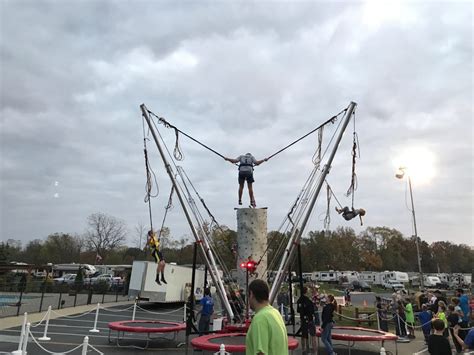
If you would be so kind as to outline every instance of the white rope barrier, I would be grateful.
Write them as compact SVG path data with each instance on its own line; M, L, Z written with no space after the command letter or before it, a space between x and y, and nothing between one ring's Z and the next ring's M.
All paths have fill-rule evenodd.
M89 344L89 340L88 336L85 336L84 339L82 346L82 348L81 355L87 355L87 349Z
M342 314L340 314L336 312L334 312L334 313L342 318L355 321L365 321L372 317L373 316L377 314L375 313L373 313L369 315L365 318L354 318L346 316Z
M87 355L89 348L96 352L100 355L105 355L93 346L89 344L89 337L85 335L83 342L77 346L69 350L65 351L59 353L50 351L40 344L36 339L30 330L30 323L27 323L26 330L26 335L23 342L22 347L22 355L27 355L28 335L32 338L33 342L43 351L49 354L54 355L59 355L57 354L65 355L73 352L76 350L81 349L81 355Z
M52 352L47 349L40 344L35 338L31 332L29 332L29 334L31 337L33 341L40 349L49 354L55 355L58 354L57 352ZM59 353L61 354L67 354L72 352L82 347L83 345L84 344L80 344L72 349ZM25 352L26 350L26 344L25 346ZM26 355L26 352L25 353Z
M27 323L25 330L25 334L23 340L23 342L21 350L23 355L26 355L27 353L27 351L28 337L30 333L30 323Z
M411 325L398 315L395 316L398 317L400 321L406 325L407 325L414 328L414 329L418 329L421 328L426 325L432 323L432 320L430 320L425 323L418 326L412 325ZM458 328L461 330L469 330L473 327L469 327L467 328ZM455 329L452 327L447 327L450 329ZM436 319L438 318L433 318L433 320Z
M73 319L82 317L93 312L96 308L92 308L92 309L81 314L74 316L72 316L64 315L60 313L53 310L52 309L52 313L58 316L65 317L63 318Z
M89 344L88 347L90 348L96 352L100 355L104 355L104 353L103 353L97 349L93 346ZM87 350L85 354L82 355L87 355Z
M51 309L51 305L50 307L49 305L47 313L47 317L45 326L43 336L38 339L41 341L48 341L52 339L49 337L47 337L47 333L49 325Z
M183 309L185 307L181 307L177 309L167 312L157 312L149 311L143 308L138 305L137 304L137 308L138 308L143 311L147 313L159 315L162 315L175 313Z
M97 303L96 313L95 316L94 325L93 329L90 329L89 332L95 333L99 333L100 331L101 330L97 329L97 323L99 314L100 304L101 303Z
M20 335L20 339L19 344L17 350L12 352L13 355L21 355L23 354L22 349L23 340L24 338L27 321L27 312L24 313L24 314L21 331Z
M222 344L221 343L219 351L214 353L214 355L230 355L230 353L225 351L225 346L226 345Z
M132 321L136 320L135 319L136 313L137 303L136 300L133 306Z
M134 308L134 305L132 305L124 309L113 309L101 306L101 309L107 311L115 313L118 313L130 310L130 309Z
M31 328L33 328L37 327L41 325L45 319L49 318L49 314L51 306L50 307L49 305L48 310L43 317L39 322L33 325L31 325Z

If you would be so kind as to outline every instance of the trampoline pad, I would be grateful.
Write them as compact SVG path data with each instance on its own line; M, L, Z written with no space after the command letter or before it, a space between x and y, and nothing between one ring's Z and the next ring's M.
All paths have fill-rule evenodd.
M246 334L242 333L230 333L226 334L215 334L207 335L195 338L190 341L193 347L198 349L212 351L219 351L221 344L224 344L227 352L245 352L245 340ZM299 343L295 338L288 338L288 349L293 350L297 348Z
M138 320L136 321L124 320L126 321L110 322L108 325L109 328L113 330L135 333L162 333L175 332L185 330L186 326L185 323L181 323L164 321L142 321Z
M397 335L378 330L359 327L339 326L335 326L332 330L331 338L336 340L355 341L380 341L397 340ZM322 329L317 327L317 336L321 336Z

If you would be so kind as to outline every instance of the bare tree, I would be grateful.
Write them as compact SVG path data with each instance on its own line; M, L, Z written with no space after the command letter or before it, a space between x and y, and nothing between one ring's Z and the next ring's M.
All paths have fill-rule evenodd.
M147 237L147 226L146 226L141 222L139 222L135 227L135 236L133 240L134 245L139 249L141 249L146 245Z
M94 250L101 258L105 258L107 252L115 249L123 245L126 240L126 227L125 222L114 217L103 213L94 213L87 218L87 222L89 227L84 238L89 249Z

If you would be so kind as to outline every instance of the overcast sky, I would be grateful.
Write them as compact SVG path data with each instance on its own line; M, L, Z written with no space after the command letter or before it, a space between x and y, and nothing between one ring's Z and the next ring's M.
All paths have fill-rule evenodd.
M126 221L132 241L136 224L148 224L148 206L143 202L145 179L140 103L226 156L234 157L250 151L260 160L312 129L353 102L357 102L356 127L360 142L361 156L357 163L358 187L354 206L367 209L364 228L355 220L347 222L333 212L330 227L352 226L357 233L369 226L386 226L400 230L407 237L413 233L406 182L395 178L397 164L411 165L418 233L427 243L442 240L473 245L473 4L468 1L265 2L235 1L220 2L110 1L1 1L1 165L0 176L1 240L12 238L26 242L55 232L84 233L88 214L101 211ZM313 135L255 169L257 206L268 207L268 229L277 229L310 172L317 137ZM219 222L236 230L237 168L182 136L179 141L186 158L181 164ZM352 123L347 131L328 179L342 204L350 206L351 200L343 195L350 183ZM161 194L152 201L154 224L160 225L169 192L169 181L155 146L149 144L149 153ZM176 238L191 234L176 199L167 224ZM322 230L326 200L322 194L308 229ZM160 131L172 150L175 133L160 126Z

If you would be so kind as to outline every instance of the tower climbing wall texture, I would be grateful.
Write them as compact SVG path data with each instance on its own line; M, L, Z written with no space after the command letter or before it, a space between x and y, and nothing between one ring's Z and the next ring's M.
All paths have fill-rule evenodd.
M237 281L241 288L246 291L246 270L241 268L240 264L246 261L250 258L256 262L258 262L266 250L267 244L267 209L259 208L241 208L237 210L237 241L238 245L237 266ZM249 275L249 283L256 278L264 279L266 282L266 276L264 273L267 269L267 255L265 254L257 267L255 275Z

